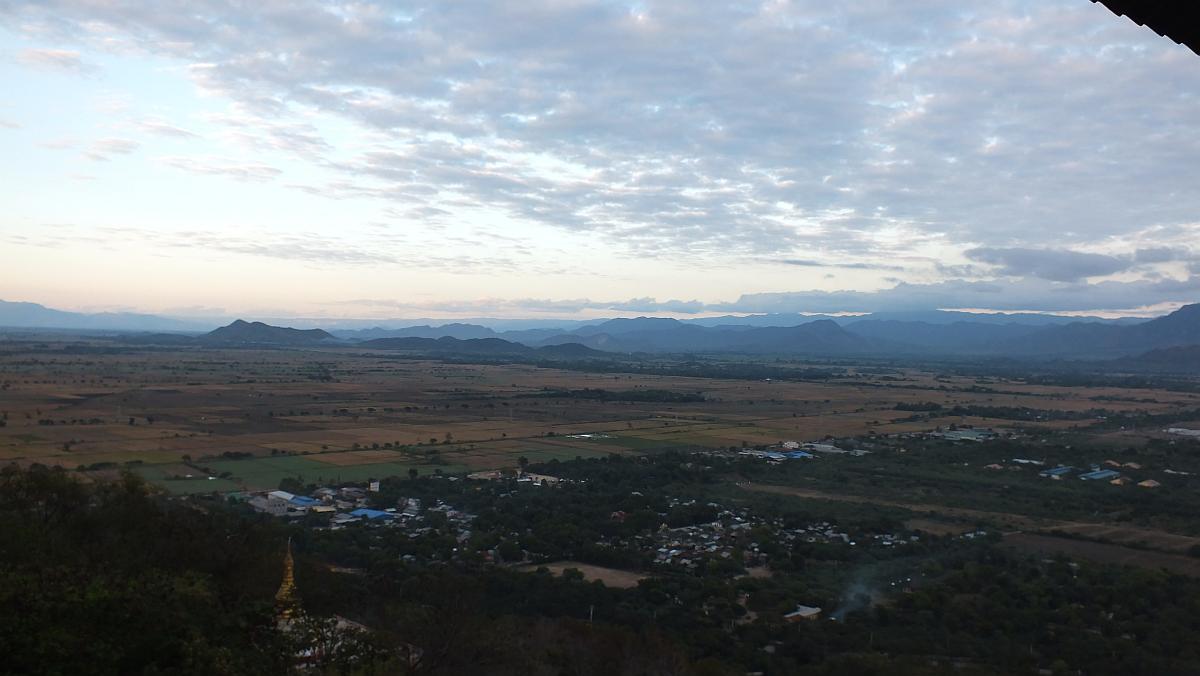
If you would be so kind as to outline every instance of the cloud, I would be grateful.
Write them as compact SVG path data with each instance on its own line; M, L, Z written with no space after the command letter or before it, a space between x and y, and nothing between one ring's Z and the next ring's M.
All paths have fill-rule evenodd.
M156 159L161 163L174 168L198 174L226 176L245 181L256 182L270 181L283 173L280 169L260 163L240 161L225 158L192 156L165 156Z
M535 314L567 315L593 311L648 314L757 313L829 313L852 312L864 313L948 309L1054 312L1084 312L1125 311L1156 306L1165 307L1200 301L1200 273L1184 279L1163 279L1154 281L1085 283L1071 284L1039 280L1003 280L986 282L955 280L926 284L899 283L891 287L874 291L823 291L819 290L744 294L735 300L712 302L668 300L660 302L653 298L618 300L524 298L520 299L486 299L410 303L391 300L346 300L345 304L403 311L462 313L478 316L494 313L517 316Z
M744 294L734 302L709 304L705 309L717 311L752 312L872 312L938 309L985 309L1001 311L1018 311L1071 312L1127 309L1174 303L1190 303L1200 301L1200 275L1194 274L1184 279L1139 280L1131 282L1109 281L1097 283L1064 283L1038 279L975 281L956 279L926 284L900 283L892 287L875 291L810 291Z
M705 311L706 304L697 300L686 301L678 300L671 300L660 302L653 298L644 297L621 302L613 302L599 305L605 309L623 312L648 313L675 313L692 314Z
M75 51L55 49L25 49L17 54L17 62L39 68L81 74L87 73L97 70L95 66L84 61L79 52Z
M83 245L94 251L128 251L132 247L147 249L167 257L185 254L196 257L205 257L234 255L289 261L325 268L352 266L375 266L375 272L395 266L433 270L451 274L477 274L479 270L544 274L561 274L567 271L528 258L529 252L513 246L498 247L464 239L461 246L462 254L448 255L431 249L422 242L411 242L404 238L379 235L366 242L315 231L282 232L242 227L232 230L227 227L181 230L157 230L125 226L81 227L70 224L41 227L36 233L0 235L0 242L53 249Z
M610 246L648 257L726 258L732 254L806 261L814 249L845 262L848 269L869 269L932 241L962 247L1074 248L1158 226L1194 226L1200 195L1194 188L1194 159L1200 152L1200 123L1186 94L1200 92L1200 71L1188 51L1100 8L1077 0L903 0L697 5L663 0L629 3L531 1L519 3L413 1L401 9L382 3L249 3L200 0L185 13L131 0L6 2L0 20L95 49L115 43L190 64L190 77L206 92L235 102L242 118L227 137L246 146L287 152L340 173L335 186L308 185L314 193L388 199L408 210L484 209L523 222L594 234ZM354 126L369 143L338 149L304 121L310 113L334 116ZM1069 278L1010 252L1001 267ZM1074 258L1070 276L1104 268L1105 261Z
M146 119L136 123L137 128L145 132L161 136L187 139L200 137L196 133L173 125L165 121L158 119Z
M972 260L998 267L1000 274L1018 277L1031 277L1060 282L1072 282L1091 277L1103 277L1129 269L1134 261L1130 258L1052 249L1004 248L983 247L967 250L964 255Z
M1200 260L1197 253L1186 247L1156 247L1139 249L1133 254L1133 260L1140 264L1155 264L1175 262L1195 262Z
M129 139L117 138L106 138L95 141L90 145L88 150L84 152L84 156L96 161L108 161L113 155L119 155L130 154L141 145L137 142Z
M810 259L778 259L769 261L787 265L802 267L827 268L837 268L867 270L887 270L894 271L905 270L900 266L878 263L867 263L861 262L851 263L847 262L843 263Z
M1178 302L1194 297L1200 265L1190 243L1200 241L1195 157L1200 156L1200 117L1194 115L1200 72L1187 50L1089 3L1072 0L875 0L860 3L792 2L697 4L659 0L634 3L540 0L517 3L413 1L402 6L379 2L230 3L225 0L197 0L184 11L133 0L16 0L0 4L0 23L21 34L80 49L21 52L31 65L79 71L110 50L172 61L201 91L226 107L206 116L203 151L157 158L167 168L252 182L274 182L288 166L287 186L313 195L381 204L389 218L447 228L481 213L497 232L510 223L558 230L639 266L670 258L704 274L707 265L746 265L748 280L761 271L814 280L831 269L860 289L887 272L890 289L757 293L726 301L545 299L490 300L500 306L542 312L594 309L628 312L834 311L929 307L1085 310ZM506 244L502 254L483 236L415 245L362 243L315 232L286 238L215 229L211 235L160 237L157 245L333 265L417 265L429 269L549 270L553 256L533 245ZM97 161L137 149L135 141L104 138L84 153ZM135 124L145 134L194 139L195 133L156 117Z

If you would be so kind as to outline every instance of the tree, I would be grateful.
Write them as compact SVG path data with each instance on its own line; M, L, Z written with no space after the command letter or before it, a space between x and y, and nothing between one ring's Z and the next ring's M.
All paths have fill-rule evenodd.
M416 468L409 468L408 473L410 480L415 480L418 476L419 472Z
M293 477L286 477L281 479L278 486L279 490L285 491L291 493L300 493L304 491L304 486L300 479Z

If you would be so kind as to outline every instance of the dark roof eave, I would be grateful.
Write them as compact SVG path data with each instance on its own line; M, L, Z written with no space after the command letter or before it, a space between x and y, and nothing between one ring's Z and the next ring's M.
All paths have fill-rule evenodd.
M1136 23L1150 28L1160 35L1171 39L1177 43L1188 47L1200 56L1200 4L1187 0L1092 0L1093 3L1100 3L1119 16L1125 16Z

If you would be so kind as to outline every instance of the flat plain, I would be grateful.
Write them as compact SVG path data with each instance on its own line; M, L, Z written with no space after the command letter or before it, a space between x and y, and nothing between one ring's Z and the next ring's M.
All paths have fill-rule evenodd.
M0 429L0 462L57 466L100 477L127 467L177 493L273 488L286 476L309 481L356 481L410 473L445 473L514 467L522 457L534 462L680 449L717 449L819 439L918 432L953 424L1008 428L1014 421L977 415L914 415L904 407L933 402L948 411L957 406L1037 409L1075 418L1024 422L1025 429L1059 431L1095 422L1079 414L1097 409L1154 415L1197 408L1200 398L1195 393L1103 387L1060 387L935 373L907 367L843 368L839 375L804 381L723 379L635 373L592 373L524 364L472 364L406 359L366 350L180 349L114 347L101 342L0 342L0 409L7 424ZM702 397L702 401L599 400L562 395L583 389L632 394L659 391ZM1120 443L1138 443L1144 437L1114 430Z

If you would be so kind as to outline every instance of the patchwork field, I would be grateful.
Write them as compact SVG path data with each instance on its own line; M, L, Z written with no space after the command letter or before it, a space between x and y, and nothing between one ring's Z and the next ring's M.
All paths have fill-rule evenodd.
M896 407L933 402L948 410L956 406L1027 408L1066 414L1096 410L1160 413L1200 408L1198 395L1173 391L1049 386L933 374L906 368L874 369L870 374L847 367L843 376L817 381L759 381L637 374L587 373L517 364L461 364L411 360L360 351L321 351L116 348L78 343L10 343L0 344L0 462L56 466L102 477L130 467L175 493L273 487L286 477L328 481L376 478L381 476L515 467L521 457L534 462L680 449L723 448L838 437L923 431L950 424L1012 427L1013 420L977 416L916 415ZM659 391L704 397L704 401L594 400L557 394L587 389L620 392ZM1095 422L1090 420L1022 421L1028 429L1068 428ZM1127 432L1112 430L1116 443L1140 443Z

